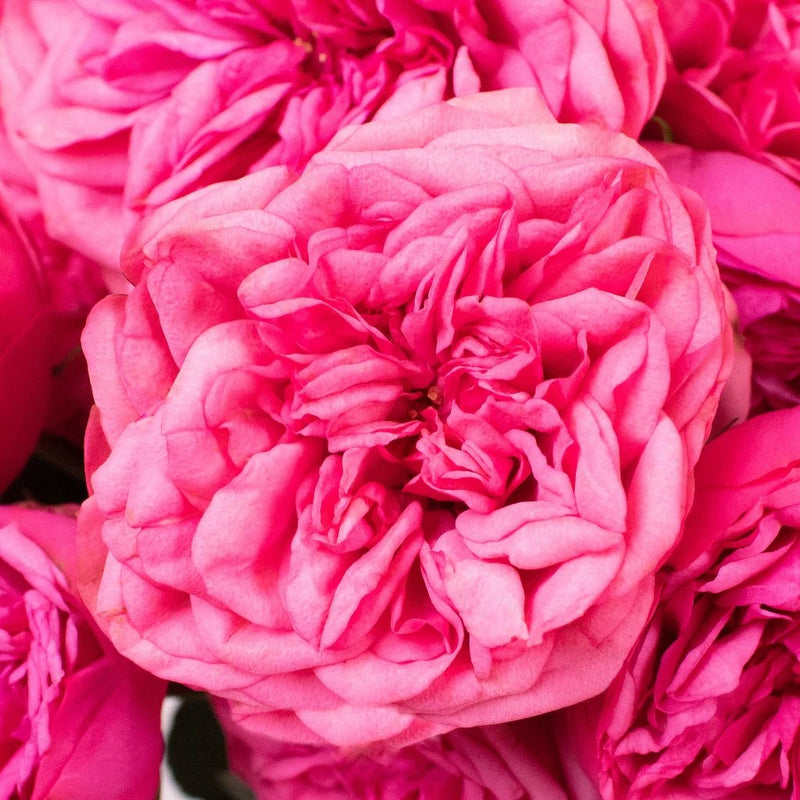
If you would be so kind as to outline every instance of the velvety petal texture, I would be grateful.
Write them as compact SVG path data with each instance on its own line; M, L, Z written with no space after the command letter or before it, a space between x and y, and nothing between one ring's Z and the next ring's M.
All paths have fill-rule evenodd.
M564 712L565 764L578 797L589 798L752 800L763 798L797 798L800 785L800 641L800 408L766 413L724 433L706 447L698 465L696 501L687 520L685 536L670 561L675 571L667 577L655 616L618 678L602 697Z
M800 2L796 0L658 0L659 14L671 55L666 85L657 113L668 126L675 141L703 150L731 150L771 165L796 181L800 179Z
M556 750L545 718L493 726L460 729L390 753L366 755L327 746L289 744L266 737L233 720L226 704L218 702L215 706L226 737L229 768L251 786L258 800L350 800L355 797L376 800L569 800Z
M218 180L237 178L266 165L283 164L297 170L345 125L395 117L446 98L506 87L536 86L557 116L564 121L591 121L636 137L654 109L665 78L666 50L654 0L549 0L532 4L519 0L429 2L425 0L357 0L348 4L313 0L113 0L5 0L0 25L0 79L3 115L13 144L35 176L49 234L105 266L116 270L122 240L132 221L145 211Z
M648 147L661 162L672 179L697 191L709 207L713 237L723 280L730 291L738 309L738 322L746 348L752 359L752 413L800 405L800 233L800 187L772 167L734 153L696 151L684 146L660 144Z
M75 509L65 509L60 513L4 505L0 510L0 797L12 800L53 800L60 798L150 800L156 795L162 744L159 723L165 684L121 657L98 630L73 592L76 566L75 541Z
M86 446L92 495L80 515L82 593L100 623L123 652L157 674L223 695L267 735L308 744L408 743L462 725L492 724L545 712L596 694L612 680L646 620L653 597L653 575L676 543L691 495L691 474L730 368L731 332L710 243L707 214L696 195L673 188L656 162L630 138L594 127L557 124L536 91L523 88L450 101L393 121L346 129L296 177L280 166L202 191L154 211L128 243L124 263L135 290L99 303L83 336L97 404Z
M22 468L31 452L45 420L50 388L50 314L40 265L35 252L13 209L8 190L0 182L0 491L4 490Z

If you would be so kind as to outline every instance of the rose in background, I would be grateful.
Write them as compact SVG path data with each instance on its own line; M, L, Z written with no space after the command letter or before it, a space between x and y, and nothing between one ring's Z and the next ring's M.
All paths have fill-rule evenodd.
M362 0L346 7L306 1L234 3L229 0L119 0L107 5L85 0L5 0L0 28L0 78L3 114L12 143L35 176L48 231L55 239L116 271L122 240L132 221L142 213L200 187L277 163L298 169L342 127L375 118L389 119L445 98L484 90L527 85L539 87L559 119L593 121L635 137L651 114L663 86L666 54L653 0L557 0L546 5L500 0L481 3L377 2Z
M655 616L621 674L602 697L565 712L566 765L579 798L675 799L796 797L800 784L800 497L800 408L763 414L721 435L706 447L697 468L697 493L682 542L671 560L676 571L668 577ZM584 771L576 770L575 749L580 753Z
M667 123L676 141L703 150L730 150L770 164L794 180L800 180L800 3L794 0L658 0L659 14L671 55L667 81L657 113Z
M714 418L710 434L712 438L733 425L741 422L748 418L752 402L752 386L753 360L746 348L744 339L741 333L739 317L735 302L729 290L723 284L726 310L733 329L733 354L731 371L722 391L717 412Z
M96 400L86 451L91 493L80 517L82 593L121 652L158 674L235 700L235 714L270 737L311 744L409 743L445 730L530 716L595 695L615 675L651 609L654 573L676 542L691 494L690 473L710 427L730 361L731 333L711 249L706 210L695 195L673 187L655 161L630 138L594 127L558 125L534 90L514 90L443 103L388 124L372 123L345 131L297 177L278 166L161 207L140 227L124 256L132 294L107 298L93 310L83 338Z
M0 178L7 191L7 201L24 229L24 235L35 256L41 275L41 293L49 308L49 364L52 369L52 391L40 393L42 398L50 397L44 428L82 448L83 437L92 400L85 360L80 349L80 335L90 308L109 291L102 270L98 265L57 242L48 235L33 177L10 146L4 130L0 125ZM37 349L31 348L29 358L37 359Z
M569 800L552 736L543 718L494 726L459 729L392 753L382 758L344 752L336 748L295 745L277 741L249 731L232 720L224 703L217 702L216 710L226 736L229 767L251 786L258 800L350 800L354 798L372 798L376 800L553 800Z
M158 717L166 685L121 657L96 628L73 591L76 565L74 516L14 506L0 506L0 627L3 645L0 657L0 797L24 800L59 798L106 799L110 791L121 800L151 800L156 794L162 744Z
M722 276L738 307L739 325L746 347L752 358L752 413L800 405L800 228L800 187L769 166L734 153L697 151L684 146L652 143L648 148L661 162L673 180L698 192L709 208L713 239Z
M0 183L0 444L0 491L4 490L22 468L34 446L46 416L50 388L49 359L50 335L50 314L37 258L8 200L8 191Z

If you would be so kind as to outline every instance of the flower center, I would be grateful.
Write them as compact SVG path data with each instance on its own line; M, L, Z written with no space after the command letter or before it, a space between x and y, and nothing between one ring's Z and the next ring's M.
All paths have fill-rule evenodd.
M320 39L318 33L314 31L310 31L304 36L298 36L293 39L293 44L302 50L307 54L309 65L320 68L330 64L332 60L332 55L326 41Z

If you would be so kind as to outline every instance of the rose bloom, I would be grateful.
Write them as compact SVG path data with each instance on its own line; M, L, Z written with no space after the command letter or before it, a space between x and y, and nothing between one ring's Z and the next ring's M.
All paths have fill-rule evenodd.
M722 391L718 408L712 424L711 433L712 438L733 425L743 421L748 418L752 401L752 388L753 360L746 348L740 330L739 317L735 302L729 290L723 285L726 310L734 331L734 345L731 371Z
M730 290L738 308L739 326L753 363L752 390L752 412L756 413L800 405L800 216L800 187L770 167L737 154L722 152L701 152L677 145L658 144L648 146L675 182L688 186L699 193L709 208L713 239L723 280Z
M0 506L0 783L0 797L16 800L54 800L59 797L104 800L110 796L124 800L151 800L156 795L162 743L158 719L166 685L121 657L98 631L73 591L76 563L74 518L63 514L11 506Z
M653 573L676 542L690 494L689 475L711 423L729 363L731 339L704 209L696 195L673 188L656 162L628 136L556 122L533 89L485 94L345 131L295 179L285 168L272 168L162 207L141 227L125 252L133 293L104 300L91 313L83 339L98 408L86 437L91 496L80 520L84 597L118 648L155 673L241 702L240 717L258 715L265 735L308 743L410 742L459 725L491 724L547 711L598 693L612 680L645 620L653 595Z
M378 756L343 752L336 748L283 743L251 732L232 720L223 703L216 703L216 709L226 737L229 767L251 786L258 800L350 800L355 797L376 800L568 800L556 750L544 718L493 726L459 729L392 753Z
M560 120L590 120L636 137L653 110L664 82L666 51L653 0L560 0L542 5L516 0L449 2L361 2L330 4L307 0L237 3L226 0L114 0L5 0L0 28L0 75L3 115L14 144L35 175L50 234L110 268L116 270L123 236L137 215L204 185L240 176L267 165L284 164L297 170L343 126L376 118L391 118L436 101L484 90L527 85L538 86Z
M0 491L4 490L22 468L34 446L46 416L50 384L49 368L50 316L40 269L35 253L12 208L5 188L0 182L0 443Z
M704 150L731 150L768 163L795 180L800 180L800 1L789 0L658 0L659 14L672 57L664 93L657 113L668 125L676 141Z
M90 308L109 291L100 266L54 240L47 232L33 177L11 148L5 131L0 124L0 179L7 190L7 201L24 229L24 235L32 250L41 274L41 292L49 307L49 360L52 370L50 401L44 425L46 431L65 437L81 448L88 414L92 401L85 361L80 350L80 335ZM120 288L127 284L117 270L106 274L111 278L117 276L116 285ZM27 357L34 357L35 349L31 348ZM45 398L48 394L43 391L40 397Z
M800 789L800 598L797 576L800 572L800 408L767 413L728 431L707 445L697 469L697 493L682 542L671 561L677 569L667 578L660 604L640 643L609 690L601 697L566 712L565 740L570 741L566 760L578 798L641 798L754 800L766 797L796 798ZM580 754L584 769L575 769L574 750Z

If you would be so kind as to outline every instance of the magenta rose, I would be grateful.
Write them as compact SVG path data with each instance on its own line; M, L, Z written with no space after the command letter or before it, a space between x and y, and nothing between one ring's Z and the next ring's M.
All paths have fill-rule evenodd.
M734 338L733 354L731 371L722 391L718 408L711 429L712 438L733 425L743 421L749 417L752 400L752 388L753 360L746 348L740 329L739 317L735 302L729 290L723 284L726 309L733 328Z
M376 118L391 118L437 101L482 90L529 85L540 87L553 111L565 121L590 120L636 137L653 111L664 82L666 51L653 0L561 0L532 6L523 0L374 2L334 4L306 0L236 3L229 0L117 0L106 4L85 0L6 0L0 25L0 68L3 113L14 144L35 175L49 232L58 239L112 269L117 268L122 237L141 213L207 184L244 175L265 165L284 164L297 170L343 126Z
M670 128L676 141L704 150L731 150L768 163L795 180L800 180L800 1L789 0L658 0L659 14L672 58L662 99L657 112Z
M34 251L13 210L5 187L0 182L0 444L0 491L4 490L22 468L34 446L45 419L50 389L49 360L50 336L50 315L39 264Z
M625 135L556 123L534 90L511 90L435 106L389 124L372 123L345 131L296 178L280 167L208 189L157 210L130 242L124 258L133 293L103 300L91 314L83 339L98 408L86 444L92 496L81 512L83 595L118 648L155 673L241 702L241 714L257 715L265 735L308 743L410 742L459 725L491 724L547 711L598 693L610 682L644 623L653 597L653 574L676 542L691 493L689 475L710 426L729 363L731 336L710 242L706 211L696 196L672 187L655 160Z
M76 445L82 448L83 436L92 401L85 361L80 350L80 334L91 306L109 292L105 277L117 277L116 286L121 289L126 283L118 271L103 273L100 266L54 240L47 232L33 177L10 147L5 130L0 126L0 180L7 190L7 201L24 229L24 236L32 249L41 274L41 293L48 303L50 328L48 361L52 369L50 400L44 426L45 430L71 440ZM26 346L25 358L35 358L36 348ZM40 399L45 400L47 393L42 391Z
M0 796L17 800L54 800L58 798L150 800L156 796L162 743L158 718L166 685L122 658L96 628L73 591L76 566L74 518L63 514L4 505L0 510L0 639L3 643L0 661Z
M655 616L618 678L602 697L566 711L567 763L578 797L687 800L751 800L768 797L795 798L800 787L800 629L800 439L800 408L767 413L729 431L708 444L697 467L697 495L681 543L670 562L677 570L668 576ZM574 750L581 755L583 770L575 769Z
M330 746L319 747L284 743L248 730L246 725L234 721L223 702L215 705L226 737L229 768L251 786L258 800L350 800L355 797L379 800L569 800L551 734L542 718L507 724L456 730L395 752L374 756L346 752Z
M800 187L770 167L734 153L694 151L682 146L661 144L649 148L664 166L672 179L697 191L709 207L713 237L723 280L731 292L738 308L740 328L753 363L752 390L752 409L754 413L800 405L800 215Z

